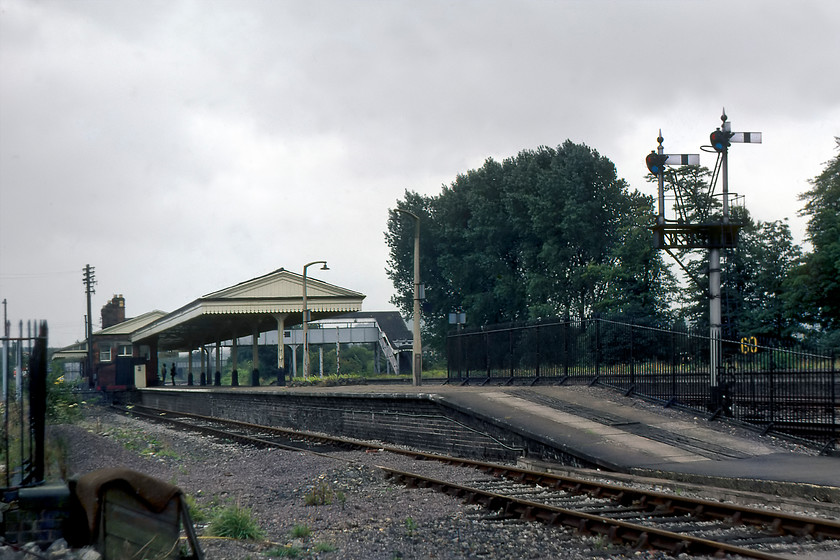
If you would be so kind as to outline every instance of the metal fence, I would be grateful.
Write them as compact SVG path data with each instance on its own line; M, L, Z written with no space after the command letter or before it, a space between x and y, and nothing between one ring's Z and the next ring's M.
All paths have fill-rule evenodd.
M722 415L761 427L762 431L794 436L826 450L836 448L840 432L838 409L840 405L840 381L834 356L761 344L754 338L737 341L720 340L722 362L713 385L710 367L710 338L684 329L665 329L639 323L627 323L597 317L580 321L546 320L532 323L499 325L455 332L447 338L448 382L525 384L574 382L604 385L712 415Z
M2 345L2 370L0 374L2 381L2 439L0 453L4 469L3 482L5 492L22 487L38 485L43 483L45 475L44 447L45 437L48 331L46 322L28 324L27 334L23 335L23 324L21 321L19 337L5 336L0 338Z

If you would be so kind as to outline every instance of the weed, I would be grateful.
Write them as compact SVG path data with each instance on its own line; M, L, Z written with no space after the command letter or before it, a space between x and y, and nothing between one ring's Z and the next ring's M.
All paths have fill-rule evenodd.
M172 459L176 461L180 458L178 454L172 450L168 443L160 441L154 436L140 432L119 428L113 428L106 433L121 443L125 449L135 452L143 456Z
M309 492L304 497L305 504L315 506L332 504L334 500L338 500L343 507L346 501L346 497L343 492L334 490L331 486L325 479L325 475L321 475L318 480Z
M73 423L81 419L82 415L78 400L70 385L64 382L64 378L62 368L54 363L48 374L46 387L47 391L46 398L46 419L48 423L57 424Z
M271 558L297 558L301 556L303 552L300 548L288 545L288 546L277 547L269 550L264 553L267 556Z
M329 543L317 543L312 549L317 553L322 553L333 552L338 549L333 545Z
M407 517L404 522L406 530L406 534L413 537L418 527L418 523L412 519L411 517Z
M209 535L216 536L227 537L237 539L249 539L254 540L263 538L264 534L253 517L252 510L248 508L243 508L237 505L233 505L217 509L208 526L207 531Z
M292 528L291 535L293 538L306 539L311 535L311 530L307 525L297 524Z
M190 517L194 523L204 523L208 521L209 515L206 509L200 506L193 495L185 494L185 498Z
M593 544L593 549L600 550L609 550L613 548L612 541L605 535L599 535L592 538Z

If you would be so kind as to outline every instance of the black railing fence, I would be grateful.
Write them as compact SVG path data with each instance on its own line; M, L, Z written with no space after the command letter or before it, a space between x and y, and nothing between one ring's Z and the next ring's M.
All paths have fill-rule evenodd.
M29 323L28 334L23 334L22 322L19 337L6 336L0 337L3 352L0 379L2 383L2 422L0 438L0 459L3 468L2 483L4 495L18 488L43 484L45 477L45 434L48 332L46 321L39 324Z
M752 338L719 341L721 362L714 379L709 367L711 339L685 328L666 329L637 322L623 322L597 317L584 320L543 320L534 323L498 325L452 332L447 339L448 378L451 383L486 383L495 380L509 384L565 383L570 382L606 385L620 390L717 416L722 415L758 426L764 431L794 436L827 450L835 448L839 437L840 376L833 356L772 346Z

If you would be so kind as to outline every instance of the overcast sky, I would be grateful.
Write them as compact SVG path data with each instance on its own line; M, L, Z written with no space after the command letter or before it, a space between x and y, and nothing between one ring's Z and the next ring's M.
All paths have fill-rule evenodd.
M365 311L392 309L384 233L389 212L408 189L435 196L460 173L538 146L583 142L610 159L632 187L654 195L644 163L661 127L667 153L698 153L725 107L734 131L762 131L763 145L734 145L730 152L730 189L743 194L754 218L766 221L788 218L798 242L805 237L798 196L835 153L834 136L840 135L840 3L835 0L783 2L725 0L436 1L118 0L0 0L0 298L6 299L15 335L19 319L48 319L51 346L65 345L84 337L85 299L81 268L94 265L98 282L93 302L94 327L99 329L100 309L115 293L124 294L129 318L156 309L171 311L202 295L283 267L299 273L306 262L325 259L332 270L309 269L312 276L366 294ZM712 168L715 157L704 153L700 162Z

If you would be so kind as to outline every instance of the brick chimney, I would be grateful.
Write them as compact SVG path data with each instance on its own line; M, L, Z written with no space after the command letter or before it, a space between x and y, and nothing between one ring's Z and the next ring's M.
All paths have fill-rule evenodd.
M102 307L101 313L102 327L104 329L125 321L125 301L121 293L118 295L114 295L112 299Z

